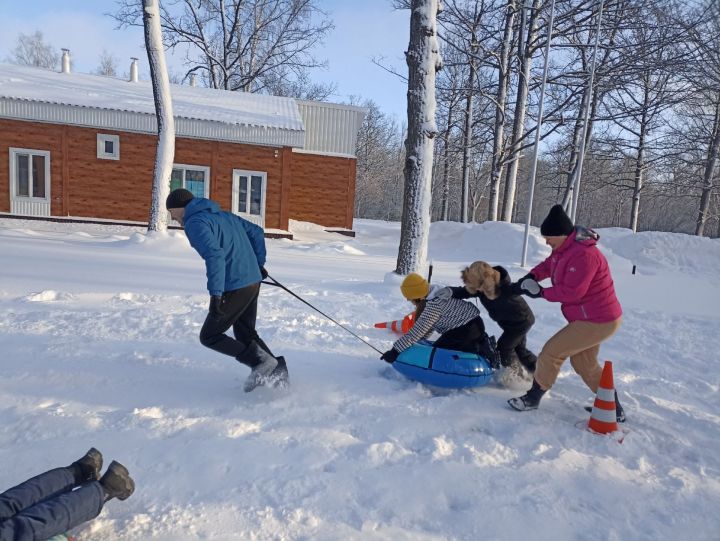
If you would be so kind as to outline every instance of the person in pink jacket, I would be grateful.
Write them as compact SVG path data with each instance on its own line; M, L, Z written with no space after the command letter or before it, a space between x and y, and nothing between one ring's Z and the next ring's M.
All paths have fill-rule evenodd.
M513 408L522 411L537 409L542 397L553 385L566 358L570 357L571 365L591 390L596 393L599 385L602 369L598 361L599 345L617 331L621 324L622 310L616 295L612 278L607 261L596 245L600 236L594 231L580 226L575 227L561 205L554 205L541 226L541 233L552 250L552 254L513 286L518 293L561 303L561 310L568 324L548 340L539 355L532 387L525 395L508 401ZM616 414L618 422L625 422L624 412L615 392ZM552 286L544 288L538 284L547 278L551 279Z

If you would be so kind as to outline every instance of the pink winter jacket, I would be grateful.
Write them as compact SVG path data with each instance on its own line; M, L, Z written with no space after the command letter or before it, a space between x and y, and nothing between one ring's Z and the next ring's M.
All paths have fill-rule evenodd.
M542 296L549 301L562 303L561 310L567 321L587 321L597 323L606 323L619 319L622 314L621 306L616 296L613 282L607 261L596 245L600 235L590 229L576 227L563 244L544 261L530 271L538 282L550 277L553 286L543 289Z

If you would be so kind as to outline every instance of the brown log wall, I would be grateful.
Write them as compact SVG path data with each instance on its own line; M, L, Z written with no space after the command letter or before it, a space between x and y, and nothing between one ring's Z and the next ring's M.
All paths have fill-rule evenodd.
M51 215L56 216L70 216L146 222L148 218L157 137L151 135L62 125L0 119L0 212L10 212L9 177L9 147L49 151L51 155ZM289 148L278 148L182 138L177 138L174 163L210 167L210 197L227 210L231 210L232 169L241 169L267 172L265 227L287 230L289 218L313 222L327 226L351 228L354 196L355 160L296 153ZM96 138L98 133L120 135L120 160L105 160L96 158Z
M337 227L351 229L354 205L355 177L355 159L323 156L296 152L292 154L292 184L290 192L290 218L314 223L328 227Z

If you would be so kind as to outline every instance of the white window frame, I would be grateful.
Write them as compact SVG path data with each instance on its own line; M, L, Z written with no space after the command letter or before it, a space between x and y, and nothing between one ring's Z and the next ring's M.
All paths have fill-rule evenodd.
M240 216L257 225L264 227L266 207L267 172L233 169L232 184L232 201L231 208L233 213ZM260 214L256 215L248 212L240 212L238 203L239 191L239 176L247 176L250 183L252 176L260 176L262 180L261 191ZM249 183L247 192L248 202L249 209L249 199L251 191Z
M119 135L97 133L97 159L120 160L120 139ZM113 143L114 153L109 153L105 152L105 142L109 141Z
M203 171L205 174L204 197L209 199L210 187L210 167L206 166L202 166L185 164L173 163L172 169L183 169L182 189L186 187L185 172L186 170Z
M41 202L50 202L50 151L32 149L18 148L11 147L9 150L10 168L10 193L12 199L17 199ZM26 154L30 155L29 166L30 175L32 175L32 155L40 155L45 157L45 197L23 196L17 195L16 186L17 165L16 158L17 154ZM29 179L29 189L32 190L32 176Z

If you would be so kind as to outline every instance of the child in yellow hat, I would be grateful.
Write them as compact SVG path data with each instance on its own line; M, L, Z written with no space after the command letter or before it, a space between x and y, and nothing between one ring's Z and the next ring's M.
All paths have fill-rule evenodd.
M430 285L426 279L417 273L410 273L404 279L400 288L404 297L416 306L416 320L410 331L394 343L392 348L380 357L388 363L393 363L400 353L435 331L441 334L440 338L434 343L436 347L479 354L486 336L484 323L476 306L468 302L453 298L450 289L434 285Z

